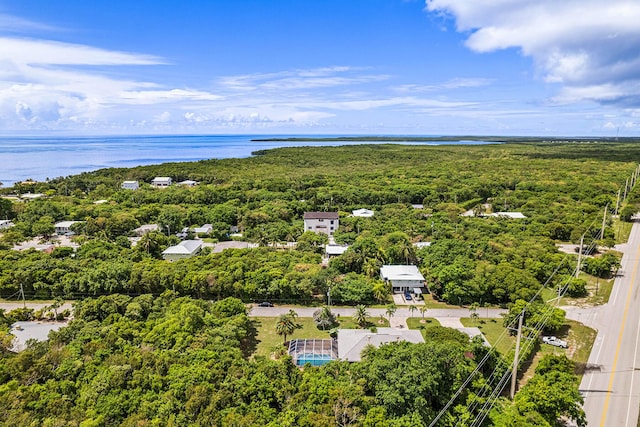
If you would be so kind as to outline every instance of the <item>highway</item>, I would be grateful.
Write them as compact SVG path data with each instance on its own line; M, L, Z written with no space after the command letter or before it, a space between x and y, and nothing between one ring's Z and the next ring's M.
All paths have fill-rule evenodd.
M622 266L617 277L608 303L596 311L592 312L592 322L599 330L588 362L587 369L579 389L585 398L584 407L589 427L596 426L605 427L636 426L640 407L640 372L635 371L640 368L638 353L640 338L640 223L634 222L628 244L622 246L623 251Z

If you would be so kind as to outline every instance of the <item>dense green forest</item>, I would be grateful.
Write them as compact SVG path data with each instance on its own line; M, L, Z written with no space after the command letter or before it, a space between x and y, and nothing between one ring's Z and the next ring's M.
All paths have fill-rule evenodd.
M160 296L142 295L134 298L117 294L76 302L75 319L69 326L51 334L49 341L31 344L28 349L16 355L0 354L0 424L20 426L293 426L425 426L434 417L485 355L490 358L474 381L480 388L493 371L505 369L480 341L470 341L464 333L441 327L432 328L425 344L393 343L377 348L366 349L361 363L333 362L323 367L298 369L286 355L277 360L246 358L256 334L243 302L232 297L214 303L177 296L168 290ZM533 420L538 426L553 425L563 415L579 422L583 419L573 366L565 357L549 356L538 367L541 372L522 389L515 404L503 400L487 417L494 425L505 426L512 421L525 422ZM448 426L474 419L483 409L466 404L474 396L463 391L439 424Z
M487 415L473 402L492 376L505 371L506 363L480 343L447 328L433 327L424 345L397 343L366 351L362 363L335 362L323 367L298 370L286 356L274 360L251 356L257 333L243 302L264 301L322 304L330 287L333 303L346 305L387 303L390 290L378 277L382 264L417 264L435 298L453 304L494 304L511 307L506 323L543 287L567 286L567 292L578 298L586 294L584 279L572 279L577 257L559 252L555 243L585 241L585 246L600 248L581 268L593 276L608 277L619 263L617 254L608 250L619 236L612 214L627 222L638 209L640 197L634 189L640 146L632 143L574 141L565 143L516 143L476 146L377 145L285 148L256 153L255 157L104 170L2 189L3 194L43 193L44 197L26 202L0 198L0 215L16 224L0 236L0 297L16 298L22 286L28 298L75 299L75 320L44 343L32 343L20 354L9 353L8 323L16 319L0 311L0 424L25 426L196 425L253 426L421 426L429 423L486 355L488 359L473 382L474 387L459 394L438 425L453 425L486 415L486 425L555 425L567 417L584 426L573 363L562 356L546 356L513 402L501 399ZM232 230L259 247L212 252L208 247L195 257L170 263L161 258L161 251L179 241L175 231L207 223L214 225L207 242L237 239ZM334 239L351 246L345 253L322 265L326 237L303 231L302 216L305 211L339 211L341 226ZM12 250L13 245L35 236L42 241L55 240L53 222L73 219L77 249L57 247L50 252ZM199 181L196 187L151 188L148 184L155 175ZM132 246L133 230L143 224L159 224L159 231L147 233ZM537 297L527 321L534 323L549 308ZM376 211L372 218L351 217L351 210L365 207ZM488 214L503 211L521 211L527 218L515 219ZM140 190L121 190L122 180L140 180ZM555 309L549 329L560 327L564 313ZM286 242L297 242L295 248L278 246ZM430 246L416 247L416 242L430 242ZM607 212L603 235L600 227ZM470 209L475 216L460 215Z
M578 142L468 146L377 145L285 148L262 152L251 158L178 163L123 169L106 169L40 183L21 183L5 193L41 192L47 197L23 203L2 199L3 216L14 219L16 226L2 233L0 256L0 297L14 296L21 284L30 298L71 298L120 292L134 295L171 289L183 295L216 299L232 296L248 301L313 301L323 297L330 285L335 291L335 303L352 304L384 301L387 293L377 278L380 265L387 263L417 263L427 278L434 297L453 304L484 303L507 304L518 299L529 299L548 279L557 266L562 265L548 286L563 282L575 268L575 259L558 252L553 243L560 241L578 242L584 233L588 243L597 237L601 247L611 247L616 234L609 214L602 240L599 226L605 207L610 215L616 210L618 190L628 197L618 207L622 219L629 219L637 203L635 191L624 191L625 183L634 175L640 150L634 143ZM198 257L169 264L160 258L161 251L179 240L169 231L206 223L213 224L212 240L229 240L231 227L237 227L245 239L262 245L259 250L235 250L215 255L205 249ZM301 230L304 211L339 210L342 221L335 240L352 245L346 253L332 261L328 269L319 267L324 240ZM7 249L28 237L52 235L54 221L78 219L76 240L81 246L76 252L60 247L50 255L33 251L17 252ZM172 176L175 181L190 179L200 182L194 189L177 186L160 190L146 185L155 176ZM135 227L148 223L160 224L160 232L146 234L134 248L127 238ZM459 215L467 210L483 213L502 211L521 211L527 219ZM617 263L615 256L598 259L597 273L605 277ZM373 218L349 217L351 210L363 207L376 210ZM142 188L136 191L119 189L124 179L141 180ZM272 245L297 240L296 250L282 251ZM417 249L412 243L429 240L431 247ZM572 288L576 295L584 292L579 283Z

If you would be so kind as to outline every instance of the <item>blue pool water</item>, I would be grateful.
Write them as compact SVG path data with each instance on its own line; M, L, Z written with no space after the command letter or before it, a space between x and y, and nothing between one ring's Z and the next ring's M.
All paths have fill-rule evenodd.
M306 354L302 354L297 358L296 365L299 366L303 366L308 363L312 366L321 366L325 365L335 359L328 355Z

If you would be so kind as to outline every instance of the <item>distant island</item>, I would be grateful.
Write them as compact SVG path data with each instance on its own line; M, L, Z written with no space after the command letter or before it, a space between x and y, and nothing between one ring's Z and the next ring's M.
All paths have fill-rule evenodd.
M499 143L518 142L522 143L529 142L551 142L555 143L562 142L610 141L618 140L613 138L587 138L573 137L569 138L561 137L546 137L524 136L520 137L490 136L395 136L346 136L324 137L283 137L261 138L251 139L251 142L354 142L360 141L365 142L375 141L392 142L434 142L453 141L457 142L466 141L491 142ZM629 141L637 138L620 138Z

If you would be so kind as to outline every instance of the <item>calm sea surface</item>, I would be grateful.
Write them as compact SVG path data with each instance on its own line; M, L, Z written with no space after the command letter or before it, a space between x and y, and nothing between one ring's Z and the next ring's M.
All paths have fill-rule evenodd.
M218 135L214 136L139 136L95 137L0 137L0 181L5 187L29 178L40 181L50 178L72 175L103 168L116 167L130 167L176 161L193 161L214 158L236 158L249 157L253 151L280 147L301 146L329 146L362 144L368 141L348 142L251 142L252 139L283 137L293 137L297 135L237 135L227 136ZM482 141L440 141L407 143L417 145L460 144L478 144L489 143ZM383 143L383 141L372 141L368 143Z

